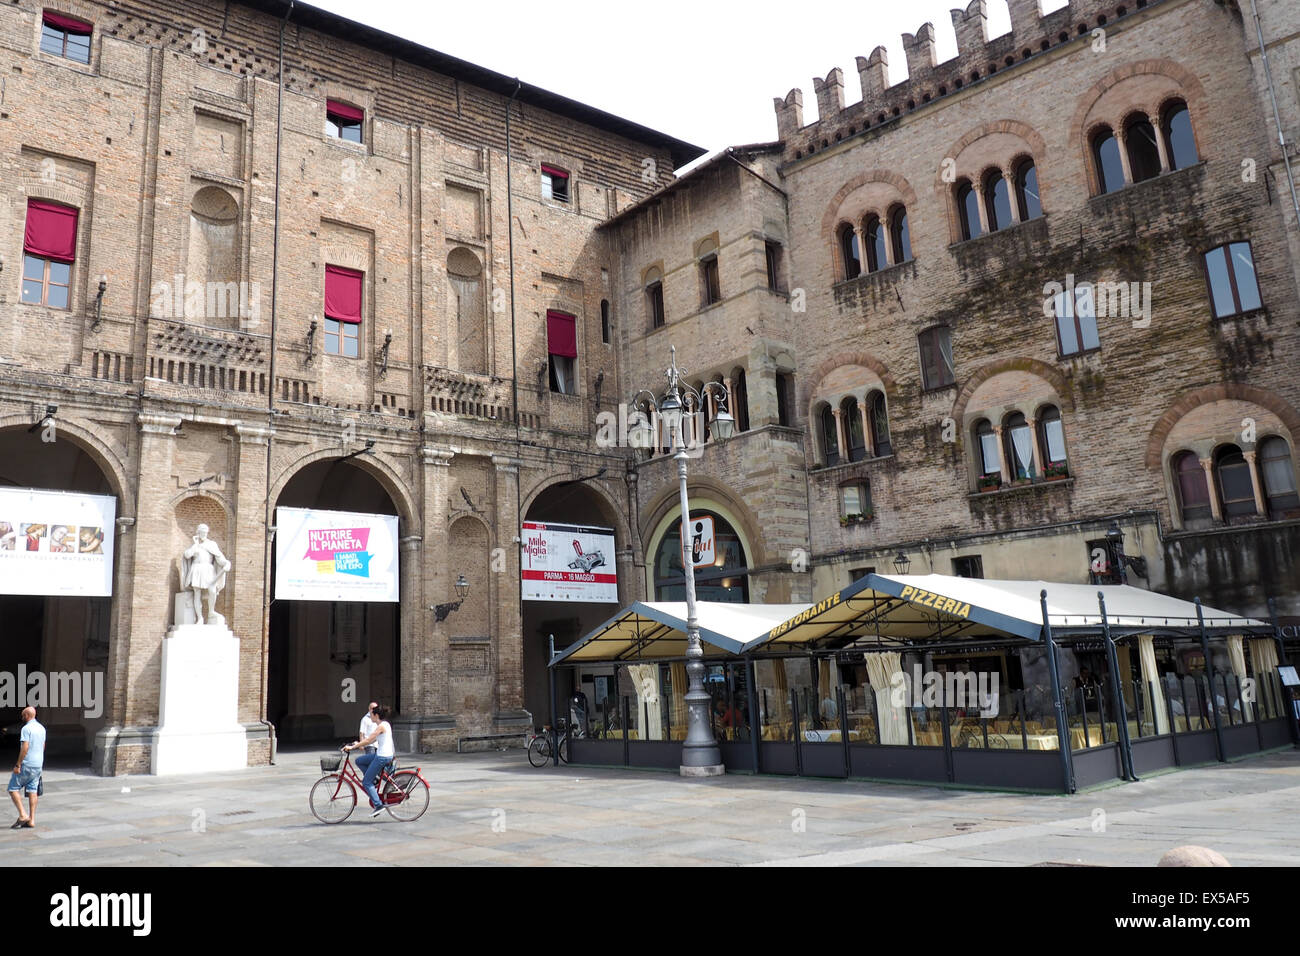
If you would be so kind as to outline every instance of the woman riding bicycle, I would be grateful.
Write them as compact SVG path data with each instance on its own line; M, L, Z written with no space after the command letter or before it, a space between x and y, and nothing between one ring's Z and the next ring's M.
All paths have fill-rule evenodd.
M356 758L356 766L364 772L363 787L369 798L373 817L384 811L377 792L375 782L379 775L395 758L395 750L392 729L388 721L388 708L381 705L374 710L375 728L368 736L344 747L346 751L365 747L373 744L377 751L373 754L366 753Z

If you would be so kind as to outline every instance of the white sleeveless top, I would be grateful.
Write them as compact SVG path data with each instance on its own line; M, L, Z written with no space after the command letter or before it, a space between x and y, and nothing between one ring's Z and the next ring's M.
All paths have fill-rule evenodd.
M373 744L377 747L376 756L390 758L395 757L395 749L391 726L388 721L382 721L379 725L380 735Z

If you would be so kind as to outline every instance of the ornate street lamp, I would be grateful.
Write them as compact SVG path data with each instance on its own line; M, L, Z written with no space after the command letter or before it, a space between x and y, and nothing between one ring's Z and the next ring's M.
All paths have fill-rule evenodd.
M910 560L904 552L900 548L894 560L893 565L898 575L905 575L910 567Z
M1140 578L1147 579L1147 566L1146 559L1141 556L1127 556L1123 549L1124 535L1116 519L1107 531L1105 536L1115 552L1115 562L1118 569L1120 584L1128 584L1126 568L1131 568Z
M443 621L454 611L459 609L467 595L469 588L469 583L463 574L459 574L454 586L457 597L457 601L440 604L429 608L435 612L435 620L439 622Z
M707 382L700 392L680 380L687 370L676 366L675 345L671 350L671 365L666 371L668 387L660 398L648 390L642 390L633 399L631 405L643 418L629 437L634 445L653 449L658 440L645 412L655 411L668 432L678 469L682 538L685 542L685 527L690 518L687 484L687 453L683 427L685 416L700 410L706 395L713 393L720 409L713 421L714 432L721 441L731 438L735 421L727 411L726 388L721 382ZM703 688L705 669L698 622L693 561L683 551L683 558L687 611L687 660L688 688L685 698L687 709L687 735L683 745L680 769L681 776L715 776L726 772L709 718L710 695Z

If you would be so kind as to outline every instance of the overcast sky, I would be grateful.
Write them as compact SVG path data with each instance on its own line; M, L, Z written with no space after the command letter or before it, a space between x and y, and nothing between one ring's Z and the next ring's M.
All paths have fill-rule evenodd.
M777 136L772 100L797 86L803 89L805 123L817 118L812 79L838 66L844 71L846 103L861 99L855 59L883 44L888 50L892 82L907 74L901 34L915 31L926 21L934 22L941 62L957 53L949 9L966 6L966 0L839 0L804 4L807 16L769 17L789 4L704 0L673 6L623 0L570 0L550 7L512 0L483 3L415 3L407 0L310 0L314 5L605 110L714 151L729 145L773 140ZM1008 31L1010 24L1005 0L989 0L989 32L992 37ZM1065 5L1066 0L1043 0L1048 12ZM825 26L837 9L840 24L830 31Z

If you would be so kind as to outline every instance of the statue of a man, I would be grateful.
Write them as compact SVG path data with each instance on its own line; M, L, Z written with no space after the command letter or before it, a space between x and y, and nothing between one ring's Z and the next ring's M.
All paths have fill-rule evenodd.
M216 542L208 538L209 527L205 524L200 524L192 538L193 544L183 553L182 570L182 586L191 591L194 612L197 624L205 624L202 612L202 597L205 591L208 597L209 623L224 624L224 618L215 612L215 604L219 593L225 586L227 573L233 565L222 553Z

